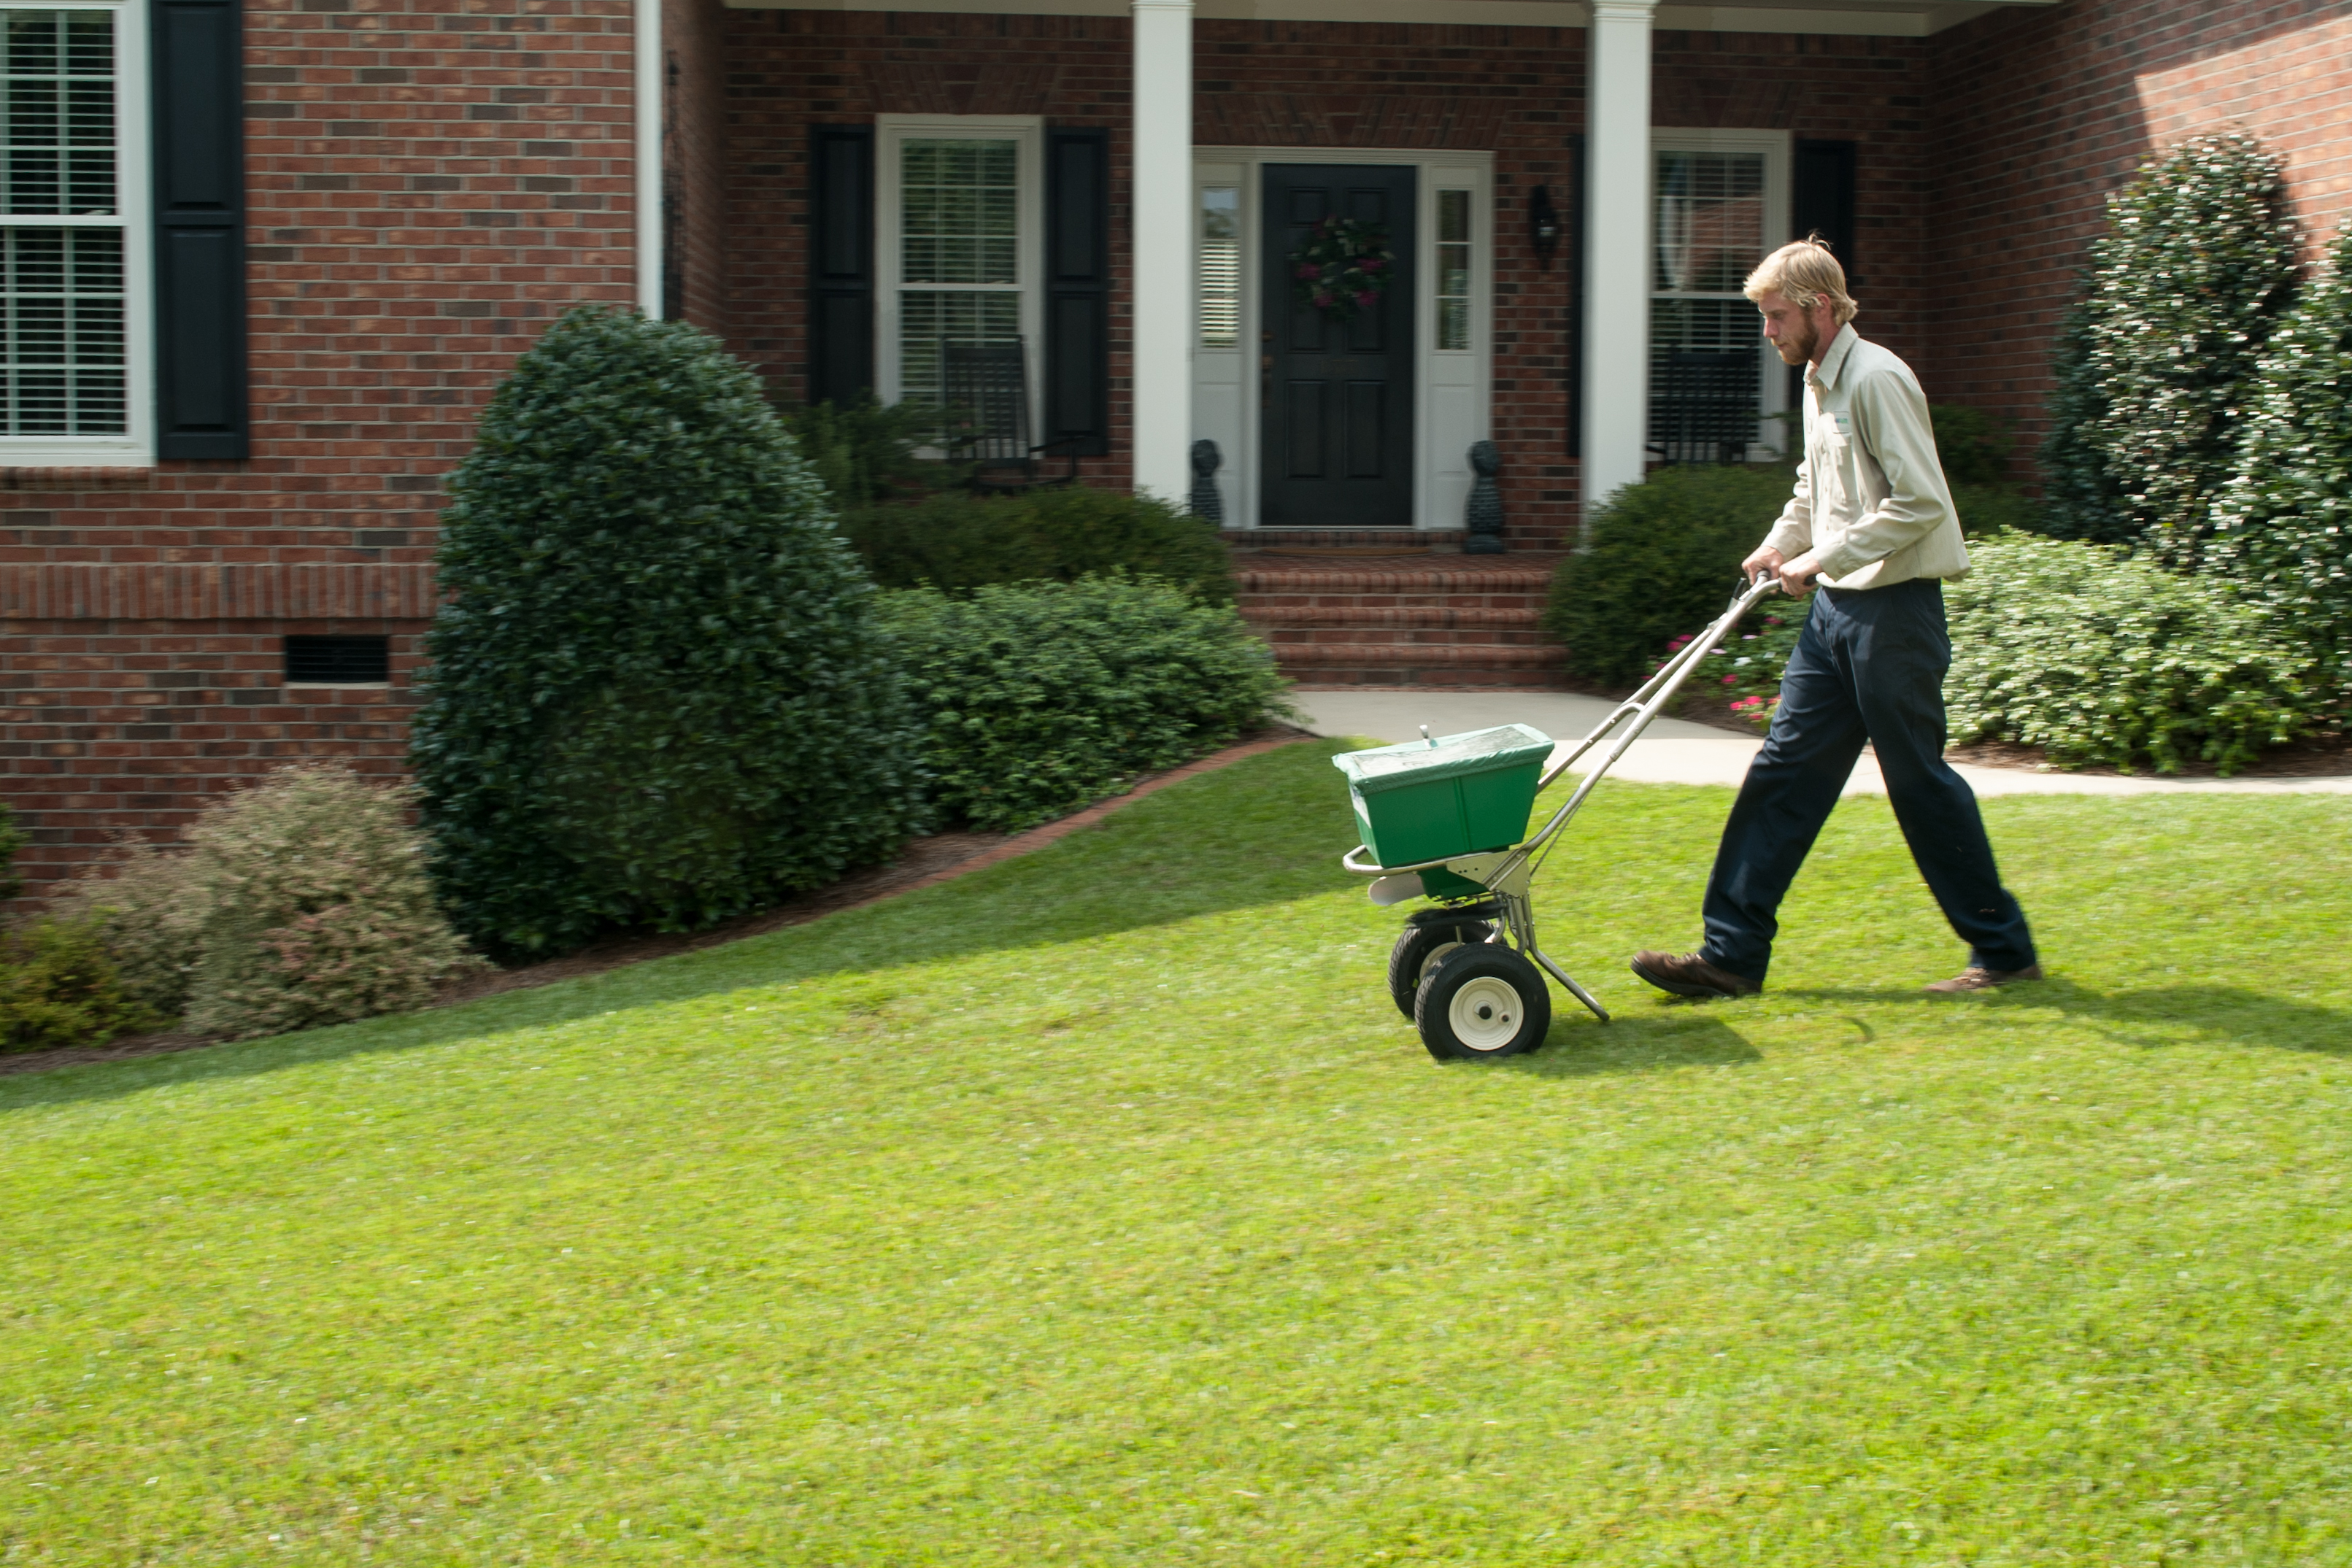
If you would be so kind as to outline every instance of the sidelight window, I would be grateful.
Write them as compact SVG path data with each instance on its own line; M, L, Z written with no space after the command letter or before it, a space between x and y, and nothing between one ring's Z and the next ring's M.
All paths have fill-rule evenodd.
M1459 350L1470 348L1472 257L1472 193L1466 190L1440 190L1437 193L1436 282L1436 347L1442 350Z
M1240 316L1241 259L1240 191L1232 185L1200 189L1198 279L1200 298L1200 343L1202 348L1231 350L1237 345Z
M143 197L143 164L136 141L142 92L140 32L131 14L119 7L18 5L0 9L0 459L16 462L119 460L143 434L144 228L127 220Z

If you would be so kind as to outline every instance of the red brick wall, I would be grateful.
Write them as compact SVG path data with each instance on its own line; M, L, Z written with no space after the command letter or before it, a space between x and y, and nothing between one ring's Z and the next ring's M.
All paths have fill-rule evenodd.
M1111 456L1084 462L1080 471L1090 482L1121 486L1129 482L1129 366L1122 346L1131 334L1124 253L1129 189L1129 25L1122 18L745 10L726 13L729 324L735 350L793 400L807 395L805 254L809 242L808 130L813 123L867 121L879 113L1039 115L1066 125L1108 128L1112 160L1113 255L1119 279L1111 302Z
M1200 20L1195 27L1196 142L1205 145L1444 148L1495 152L1497 213L1495 430L1511 538L1523 546L1557 542L1576 516L1576 465L1565 457L1571 289L1564 260L1538 273L1524 220L1527 193L1541 183L1564 202L1575 185L1570 140L1583 129L1584 33L1553 28ZM1112 128L1116 168L1125 170L1129 32L1123 19L745 11L728 14L730 323L737 350L790 389L805 385L804 275L807 125L893 112L1029 114ZM1861 196L1874 333L1907 354L1926 347L1919 274L1924 238L1926 47L1918 40L1661 33L1655 63L1658 124L1769 129L1862 141ZM1123 244L1114 243L1113 343L1124 342L1130 311ZM1128 364L1114 354L1115 447L1125 446ZM1125 480L1124 454L1091 465L1103 483ZM1123 172L1113 191L1115 236L1127 233Z
M231 562L266 576L322 562L393 577L430 557L440 477L467 449L477 409L534 332L572 303L633 298L630 10L626 0L410 0L394 10L362 0L249 0L246 10L254 455L248 462L172 463L83 489L28 473L0 476L0 727L8 799L36 839L21 864L37 883L87 857L111 827L169 831L207 795L286 758L354 754L392 768L425 605L408 602L392 578L311 602L288 580L223 608L177 590L149 599L115 593L91 619L46 613L40 563L73 563L101 573ZM392 632L397 657L392 691L355 694L287 692L278 686L278 636L311 631Z
M1661 127L1784 130L1798 138L1856 141L1856 232L1853 255L1844 256L1863 313L1856 329L1910 361L1932 398L1938 397L1938 368L1933 361L1926 272L1930 140L1927 122L1927 64L1926 40L1841 36L1660 32L1655 46L1653 120Z
M2294 206L2313 250L2352 212L2352 6L2342 0L2075 0L2059 8L1997 12L1930 38L1934 141L1931 238L1939 297L1934 360L1949 382L1948 396L2018 417L2027 454L2044 433L2050 340L2071 298L2088 241L2103 229L2104 202L2148 155L2200 132L2248 129L2286 161Z

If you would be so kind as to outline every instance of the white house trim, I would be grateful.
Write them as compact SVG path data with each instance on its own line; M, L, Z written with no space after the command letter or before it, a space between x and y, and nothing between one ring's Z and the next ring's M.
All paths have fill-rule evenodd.
M150 183L151 93L147 7L121 0L9 0L7 9L33 11L107 11L114 16L116 208L113 216L26 214L8 215L6 226L39 229L97 227L119 229L122 235L126 430L122 434L0 436L0 465L29 466L145 467L155 463L155 434L153 217Z
M1410 166L1417 170L1414 331L1414 528L1459 529L1472 478L1465 454L1470 444L1491 436L1495 224L1493 152L1300 147L1194 148L1191 209L1197 215L1200 189L1236 186L1240 193L1240 315L1236 346L1229 351L1201 348L1194 312L1185 313L1193 345L1192 437L1215 440L1224 461L1217 476L1228 528L1259 526L1262 412L1257 366L1263 321L1261 170L1265 164L1342 164ZM1439 350L1435 308L1438 191L1468 189L1472 193L1471 347L1465 350Z
M638 307L648 319L661 319L664 300L663 184L662 135L664 83L661 19L663 0L634 0L634 60L633 64L635 244Z
M1794 33L1893 37L1926 37L1995 9L2056 5L2062 0L1956 0L1947 4L1914 0L1808 0L1790 6L1752 2L1743 5L1663 5L1658 9L1657 26L1689 31ZM1203 19L1385 23L1580 28L1590 25L1590 5L1554 0L1195 0L1193 15ZM890 0L888 10L919 13L1123 16L1130 15L1133 0ZM876 9L876 0L723 0L730 8L865 11Z

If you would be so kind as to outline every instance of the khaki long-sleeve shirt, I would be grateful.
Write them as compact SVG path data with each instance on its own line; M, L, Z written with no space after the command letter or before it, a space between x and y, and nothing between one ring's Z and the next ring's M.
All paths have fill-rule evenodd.
M1922 577L1957 578L1966 575L1969 559L1956 509L1937 456L1925 395L1906 364L1886 349L1861 339L1849 324L1842 328L1818 366L1809 368L1805 380L1805 450L1791 498L1764 542L1790 559L1811 550L1831 589L1864 591Z

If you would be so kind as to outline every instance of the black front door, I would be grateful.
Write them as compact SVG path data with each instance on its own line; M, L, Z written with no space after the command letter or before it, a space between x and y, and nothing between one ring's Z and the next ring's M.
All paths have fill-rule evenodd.
M1266 165L1264 170L1262 381L1263 526L1329 528L1411 528L1412 517L1415 170L1410 167ZM1300 297L1292 260L1316 225L1330 214L1385 228L1393 257L1391 278L1372 307L1338 321Z

